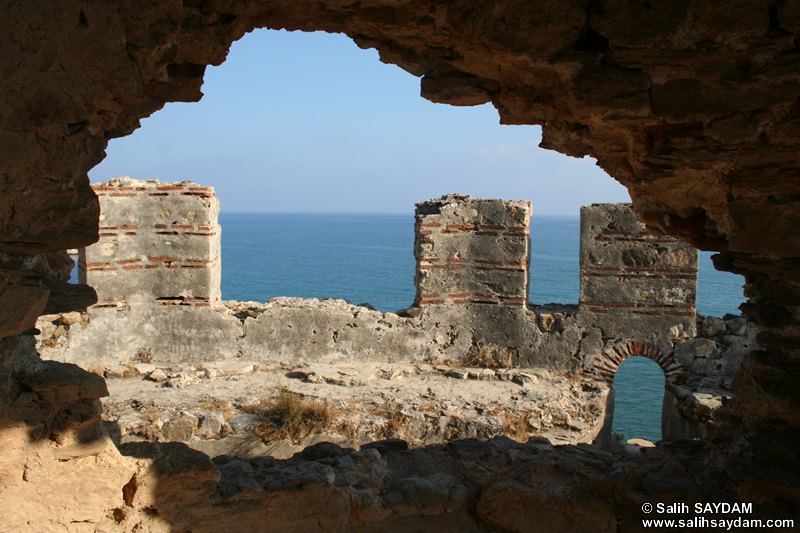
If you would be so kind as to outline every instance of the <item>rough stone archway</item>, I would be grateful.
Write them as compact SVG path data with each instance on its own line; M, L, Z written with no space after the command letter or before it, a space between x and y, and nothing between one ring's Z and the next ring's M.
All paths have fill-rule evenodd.
M84 307L94 297L89 287L69 286L62 249L88 245L98 239L98 205L86 173L102 159L109 139L128 135L166 102L199 100L205 66L221 64L231 43L252 29L264 27L346 33L361 46L378 48L382 59L421 77L421 94L430 101L469 106L491 101L505 124L542 124L544 147L572 156L592 155L609 174L626 186L644 222L706 250L719 251L716 267L745 275L747 283L746 313L766 330L757 338L762 348L745 358L734 381L730 433L694 453L720 468L702 479L700 487L715 496L710 478L735 491L730 497L779 507L798 516L800 470L793 458L800 424L800 248L800 56L800 3L790 0L727 3L689 0L677 3L454 0L431 3L417 0L279 0L259 2L203 0L121 1L108 4L78 0L27 2L3 0L0 21L0 333L3 385L2 423L12 443L8 479L23 480L22 456L30 438L25 420L78 425L86 439L93 402L103 391L102 380L52 365L44 367L32 349L31 330L38 314ZM530 517L527 510L548 508L529 487L520 492L518 485L507 490L521 505L509 513L504 505L489 506L506 492L500 488L480 503L478 512L499 529L520 530L542 516ZM607 503L590 517L604 516L610 532L627 511ZM68 506L61 523L84 523L91 514ZM110 502L120 494L119 469L109 473ZM7 503L10 514L29 507ZM64 472L65 464L54 461L53 473ZM77 476L64 475L60 482L74 482Z
M663 371L666 379L670 383L674 383L686 373L686 369L670 354L666 354L651 346L637 341L629 341L611 347L603 351L600 356L594 360L592 367L588 370L588 374L599 378L609 383L613 382L617 369L628 357L641 356L651 360L658 364Z

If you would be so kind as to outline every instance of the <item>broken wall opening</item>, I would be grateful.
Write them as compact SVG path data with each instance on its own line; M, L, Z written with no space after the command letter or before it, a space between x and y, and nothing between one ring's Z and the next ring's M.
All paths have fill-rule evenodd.
M625 360L618 368L614 378L614 395L612 432L616 435L622 436L622 443L631 439L644 439L654 443L660 440L662 435L661 425L665 386L665 378L663 370L656 362L642 356L633 356Z
M744 293L745 278L741 275L717 269L712 262L713 252L700 251L699 260L699 269L697 296L698 313L707 316L741 315L740 305L748 301Z
M126 138L110 141L107 158L89 172L93 183L124 175L142 179L190 180L212 186L226 199L225 212L409 212L414 202L455 191L480 197L542 199L538 213L576 213L582 203L627 200L628 194L589 159L566 158L537 146L541 139L539 125L514 126L498 124L497 111L489 104L461 107L434 104L419 97L419 78L392 65L381 64L374 49L362 50L345 35L257 29L233 43L224 63L205 70L202 100L192 104L172 103L142 122L142 127ZM291 186L299 182L307 186L298 191Z
M225 213L223 201L223 212L220 216L220 223L225 229L222 239L222 293L225 300L265 302L275 297L322 298L342 298L357 304L365 303L383 312L395 312L413 305L414 293L413 222L413 216L404 214Z
M112 177L188 179L213 186L224 200L222 216L253 211L373 211L410 212L414 202L461 190L478 197L533 199L538 212L577 212L581 202L627 199L627 191L612 181L589 159L566 158L537 146L541 138L539 125L499 126L495 109L489 104L464 108L436 105L419 97L419 79L395 67L378 63L374 50L359 50L349 38L339 35L258 29L233 44L224 64L205 72L202 101L191 104L173 103L143 122L143 127L125 139L110 141L107 158L89 173L93 181L106 181ZM411 304L406 296L385 304L319 282L316 294L280 291L270 296L341 297L356 303L367 302L384 311L395 311ZM223 268L223 299L262 299L256 294L228 293L232 268ZM534 299L535 303L577 303L577 288L569 298ZM552 208L568 188L572 197L570 207ZM307 182L301 196L291 190L291 183ZM287 49L300 50L300 61L289 61ZM256 153L259 166L254 169L244 163ZM215 162L211 153L222 152L223 165ZM345 190L351 198L344 201L340 192ZM188 126L181 130L175 125L182 121ZM231 234L223 234L223 248ZM140 158L143 149L153 156ZM532 187L530 177L540 178Z
M216 187L229 206L236 198L249 197L249 203L233 209L244 211L262 209L267 201L273 208L319 211L319 204L300 203L296 198L285 195L283 182L315 161L328 159L332 151L318 141L312 149L301 140L321 128L338 151L346 150L350 163L341 166L331 165L315 173L325 177L324 184L316 182L307 189L321 191L320 197L335 197L335 188L352 173L362 176L351 191L374 188L370 181L380 174L383 186L396 181L385 197L405 198L402 210L421 198L434 197L453 190L464 190L476 196L532 199L537 206L533 224L559 190L569 188L573 193L584 194L582 202L616 200L628 196L620 186L621 196L603 197L600 189L584 190L596 183L613 184L590 160L580 161L536 148L539 126L496 126L495 111L487 105L466 110L434 105L417 97L417 79L391 66L382 65L362 50L363 62L390 74L371 84L372 71L364 72L361 64L320 60L321 48L331 48L344 57L346 50L357 48L345 36L259 29L234 43L224 65L206 70L204 86L205 97L194 104L173 103L152 117L144 120L142 128L123 140L111 140L108 157L89 173L94 181L105 181L112 176L127 175L140 178L169 176L174 179L189 179ZM367 144L357 138L359 130L374 130L377 120L400 130L416 123L415 137L432 130L441 143L470 145L479 156L468 169L457 166L459 157L447 157L447 168L431 167L432 153L421 153L419 144L411 144L411 135L396 137L374 136ZM402 122L392 122L386 114L365 119L357 115L363 108L374 114L377 108L370 105L391 100L394 105L406 98L419 103L426 113L415 112ZM534 262L530 301L537 304L556 303L577 304L577 291L572 284L564 295L535 293L551 283L552 278L542 277ZM477 140L460 132L457 137L437 128L437 122L454 122L467 131L474 128L475 120L460 118L477 112L489 119L481 127L493 133ZM384 306L366 297L319 285L323 289L314 296L344 297L355 303L367 302L384 311L394 311L411 302L405 296ZM308 49L303 71L287 70L285 54L269 53L281 45ZM295 164L271 162L278 156L270 147L279 137L298 137L285 154L294 158ZM236 67L249 71L253 77L239 85L234 100L224 85ZM214 164L202 139L213 136L216 150L228 152L222 169ZM248 152L268 154L257 173L242 166ZM314 108L313 128L291 101L298 100ZM337 113L328 123L325 113L338 109L357 123L347 133L341 123L346 118ZM597 177L578 187L570 187L571 176L590 174ZM432 172L438 180L458 176L434 190L427 189ZM420 163L407 171L399 170L398 161L420 158ZM557 159L581 165L565 172L552 165ZM258 124L260 132L241 142L242 132L249 131L248 122ZM172 113L189 126L177 132L168 119ZM233 100L247 102L245 111L235 115ZM523 128L532 132L527 140L509 133ZM343 98L356 93L362 102L342 104ZM296 98L287 98L279 87L292 87ZM127 166L116 163L117 153L127 154ZM285 116L298 120L290 130L284 127ZM523 182L530 190L512 190L510 185ZM222 298L244 300L244 295L232 294ZM148 159L139 157L143 149L154 155ZM250 181L250 175L259 174L269 178ZM429 122L420 122L421 115L435 117ZM325 79L325 90L319 91L319 80ZM281 100L281 111L269 103ZM349 78L358 81L351 86L342 81ZM292 82L274 83L274 77ZM485 180L485 176L498 176L502 179ZM211 135L210 130L222 132L220 136ZM475 178L476 168L485 174ZM223 294L229 282L223 278ZM285 290L270 295L289 295ZM535 188L526 184L536 178ZM277 35L290 41L273 40ZM524 152L538 155L523 158ZM161 133L148 136L155 129Z
M531 219L531 250L530 283L528 301L535 305L558 304L576 304L579 300L580 260L580 220L578 212L567 215L538 215L538 202L534 202L534 210Z

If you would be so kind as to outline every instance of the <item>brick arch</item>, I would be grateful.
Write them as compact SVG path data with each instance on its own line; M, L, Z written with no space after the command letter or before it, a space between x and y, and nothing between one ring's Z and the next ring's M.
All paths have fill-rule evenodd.
M664 372L666 380L671 383L675 382L677 378L685 373L685 367L675 360L672 354L666 354L655 348L637 341L630 341L618 344L602 352L601 357L596 359L587 374L611 383L620 364L629 357L636 356L642 356L652 360L658 364Z

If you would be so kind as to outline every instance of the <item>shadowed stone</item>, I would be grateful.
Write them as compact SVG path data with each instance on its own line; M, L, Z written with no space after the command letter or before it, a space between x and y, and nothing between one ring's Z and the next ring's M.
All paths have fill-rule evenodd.
M54 404L64 404L86 399L96 399L108 396L108 390L103 377L86 371L74 364L62 363L47 361L46 370L27 375L20 379L20 383L36 392L42 400Z

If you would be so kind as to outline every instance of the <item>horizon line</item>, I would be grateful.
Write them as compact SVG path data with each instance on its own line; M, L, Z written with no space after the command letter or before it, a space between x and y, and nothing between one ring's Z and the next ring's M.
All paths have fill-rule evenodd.
M280 214L291 215L297 214L298 215L401 215L405 216L411 214L413 215L413 211L269 211L229 210L221 209L219 214L257 214L280 215ZM533 212L531 217L540 216L569 217L579 217L580 213L571 214L561 213L539 213Z

